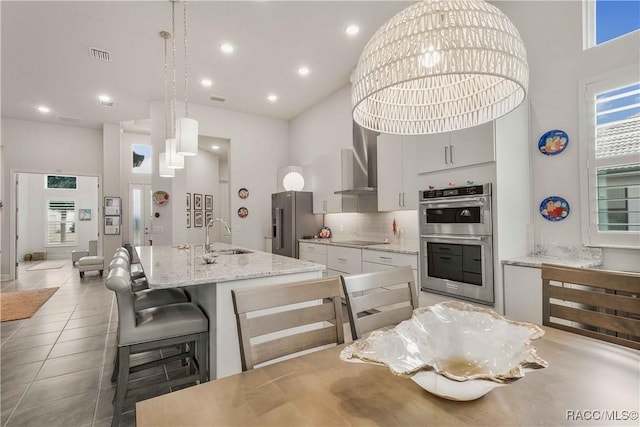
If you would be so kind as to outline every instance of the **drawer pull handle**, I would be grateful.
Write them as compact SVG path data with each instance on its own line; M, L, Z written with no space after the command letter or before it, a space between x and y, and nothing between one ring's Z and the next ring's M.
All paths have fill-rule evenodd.
M345 262L348 260L344 258L338 258L337 257L338 261Z
M392 260L392 258L390 257L385 257L381 256L378 258L385 260Z

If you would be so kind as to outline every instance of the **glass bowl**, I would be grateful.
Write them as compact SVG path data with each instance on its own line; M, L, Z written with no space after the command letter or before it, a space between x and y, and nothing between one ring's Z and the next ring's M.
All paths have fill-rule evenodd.
M538 326L530 323L511 321L488 309L478 308L466 303L450 301L415 310L411 319L404 321L391 329L374 331L366 338L355 342L343 349L340 356L343 361L371 363L384 365L395 375L411 378L415 382L429 392L451 400L472 400L483 396L494 388L506 385L523 377L527 371L547 367L548 363L538 356L530 341L543 336L544 330Z

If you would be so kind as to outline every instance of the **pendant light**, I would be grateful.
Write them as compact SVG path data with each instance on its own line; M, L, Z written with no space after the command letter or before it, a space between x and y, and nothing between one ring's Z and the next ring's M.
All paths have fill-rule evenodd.
M175 177L175 169L169 168L167 167L166 158L166 154L167 153L163 152L159 154L159 176L162 177L171 178Z
M362 126L378 132L408 135L436 133L472 127L501 117L519 106L525 98L528 90L528 68L525 47L513 23L496 7L483 0L428 0L409 6L382 25L367 43L352 75L353 119Z
M169 32L161 31L159 34L164 40L165 47L164 52L164 61L165 105L165 134L166 142L171 136L171 115L169 111L168 98L167 91L168 93L167 74L167 40L170 36ZM175 176L175 169L169 168L167 158L167 148L165 145L165 152L159 153L159 165L158 172L160 177L171 178Z
M164 72L165 116L165 153L166 167L172 169L184 169L184 157L177 154L176 147L176 141L174 131L172 124L175 123L175 102L170 107L168 96L168 84L167 71L168 67L167 54L167 39L172 35L165 31L161 31L159 34L164 40L165 45L164 56Z
M184 46L184 93L185 117L177 118L175 122L176 152L182 156L195 156L198 152L198 122L189 117L188 92L188 71L187 36L187 1L184 0L183 4ZM172 0L172 14L173 34L172 40L174 59L173 75L174 81L174 100L175 98L175 2L178 0Z

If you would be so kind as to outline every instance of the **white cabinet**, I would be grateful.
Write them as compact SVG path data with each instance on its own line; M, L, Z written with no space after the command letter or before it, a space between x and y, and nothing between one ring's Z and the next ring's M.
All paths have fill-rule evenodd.
M530 322L538 324L542 324L542 289L541 268L528 267L505 264L503 266L503 275L505 306L505 316L511 320Z
M446 133L416 136L412 137L416 142L417 173L426 173L441 170L495 161L494 133L494 121L470 128Z
M418 203L418 190L416 160L416 142L414 138L388 134L380 134L377 141L378 175L378 211L413 210L417 209Z
M299 242L299 248L298 257L299 259L309 261L327 266L327 244L316 244L304 242ZM326 267L323 273L326 276Z
M328 274L331 275L349 274L362 273L362 249L336 246L329 246L327 249L327 260Z
M406 254L365 249L362 249L362 272L372 272L409 265L413 271L416 288L416 291L419 295L418 270L418 255Z

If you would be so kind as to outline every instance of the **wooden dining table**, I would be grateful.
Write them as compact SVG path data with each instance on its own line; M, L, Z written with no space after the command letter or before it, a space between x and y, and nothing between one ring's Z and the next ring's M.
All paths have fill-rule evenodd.
M547 368L529 372L522 378L504 387L497 388L477 400L463 402L447 400L429 393L407 378L392 375L386 367L369 364L341 362L339 355L344 345L323 350L206 383L136 403L136 423L137 427L158 426L459 426L554 426L569 425L594 426L639 425L638 414L640 407L640 352L613 344L546 327L545 336L532 342L539 355L550 363Z

